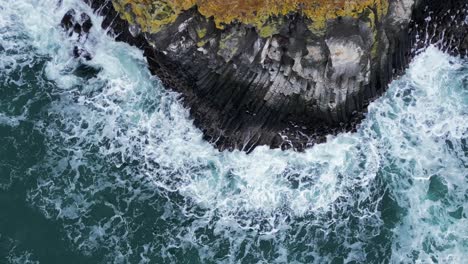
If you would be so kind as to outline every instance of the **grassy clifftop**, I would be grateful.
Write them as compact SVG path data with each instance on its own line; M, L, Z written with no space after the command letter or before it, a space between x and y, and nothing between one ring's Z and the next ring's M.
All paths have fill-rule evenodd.
M381 16L385 15L388 9L388 0L113 0L114 7L120 12L125 19L131 23L138 23L144 32L158 32L162 27L175 21L181 13L193 7L197 7L200 13L207 18L213 18L218 28L223 29L225 25L237 22L254 26L257 28L261 36L265 37L274 34L278 21L273 21L275 17L280 17L292 13L299 13L311 20L309 28L314 31L321 31L325 26L327 20L339 17L357 17L369 10L374 15Z

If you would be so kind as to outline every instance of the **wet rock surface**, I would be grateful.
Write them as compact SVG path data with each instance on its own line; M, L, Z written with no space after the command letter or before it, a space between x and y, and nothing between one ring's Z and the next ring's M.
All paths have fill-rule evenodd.
M62 19L60 24L63 29L67 32L69 37L75 39L75 45L72 52L75 58L82 58L88 61L92 59L92 55L83 47L88 38L88 35L93 25L90 17L85 13L78 14L75 10L71 9L66 13Z
M377 17L377 13L371 8L358 17L341 17L328 21L324 32L313 32L308 28L306 19L296 14L288 15L275 34L262 38L254 27L236 23L226 26L223 30L217 29L213 20L205 18L194 8L182 13L175 21L156 33L144 33L138 24L129 24L115 9L111 1L96 0L87 2L105 18L102 27L111 28L117 39L142 48L148 60L150 70L162 80L165 86L181 93L184 102L190 109L195 125L203 131L205 138L222 150L229 149L253 150L258 144L277 148L302 150L314 144L326 141L327 135L354 130L362 119L368 104L385 91L387 85L395 75L402 73L418 49L435 43L455 55L466 56L467 42L466 4L461 0L444 2L425 0L390 0L386 17ZM76 16L66 14L62 24L67 31L76 25ZM85 20L80 19L81 34L86 30Z
M410 25L410 34L415 37L415 41L416 45L415 50L419 50L429 45L434 45L446 52L455 56L468 57L468 2L461 0L450 0L446 1L430 0L422 0L419 9L415 10L413 15L414 19Z

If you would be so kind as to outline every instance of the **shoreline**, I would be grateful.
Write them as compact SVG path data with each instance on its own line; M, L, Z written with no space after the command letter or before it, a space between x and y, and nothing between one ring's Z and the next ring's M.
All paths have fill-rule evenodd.
M258 109L249 114L249 109L242 109L230 116L232 107L227 111L212 102L212 97L219 94L206 94L199 88L201 81L182 65L152 46L143 34L132 34L130 24L121 18L110 1L91 1L90 6L105 18L101 27L106 28L110 27L117 41L122 41L137 47L143 51L148 63L148 67L153 75L157 75L166 88L180 92L184 106L190 109L190 115L194 120L195 126L202 130L205 139L221 151L239 149L250 153L258 145L268 145L272 148L291 149L301 151L316 144L326 142L326 135L336 135L343 132L355 131L365 116L369 103L378 98L384 93L392 80L403 73L416 53L430 44L437 42L437 28L432 33L435 37L428 42L417 41L417 35L422 35L425 29L419 25L425 21L422 17L423 12L414 11L412 20L407 30L397 33L398 37L394 40L392 49L395 51L389 60L391 65L387 65L384 76L379 76L378 72L375 80L355 94L356 102L356 109L342 120L332 121L328 118L323 119L301 114L289 117L287 113L281 113L281 106L277 109L265 107L259 111L264 115L258 115ZM449 8L436 3L432 8L443 15L433 22L445 21L449 16L446 12ZM467 51L461 46L464 40L460 40L460 44L455 46L451 53L456 55ZM256 97L255 93L246 89L242 92L242 99ZM224 84L237 90L243 86L226 82ZM231 95L222 95L230 100L236 93L232 91ZM464 5L459 1L454 1L454 5Z

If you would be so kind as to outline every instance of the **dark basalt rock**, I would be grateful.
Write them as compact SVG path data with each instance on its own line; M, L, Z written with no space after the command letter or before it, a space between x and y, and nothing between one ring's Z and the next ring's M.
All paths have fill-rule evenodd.
M75 46L73 50L73 54L75 58L83 58L88 61L92 59L92 57L90 53L84 49L77 46Z
M455 56L468 57L468 2L463 0L448 0L444 1L434 0L422 0L419 8L414 11L413 20L410 26L410 31L413 36L417 36L416 45L416 49L421 50L429 45L434 45L450 54Z
M83 64L79 64L73 72L74 75L81 78L88 79L95 78L101 70L101 69L93 67L89 65Z
M75 33L79 35L79 40L86 40L90 30L91 29L93 25L90 17L85 13L81 13L78 19L77 18L76 11L72 9L71 8L64 16L61 21L61 25L64 30L69 33L69 36L72 36L74 32Z
M91 54L83 48L84 45L88 37L89 32L93 25L90 16L82 12L77 20L77 15L75 10L71 9L66 13L62 19L60 24L63 29L67 32L69 37L73 37L73 34L77 34L78 36L76 43L72 52L75 58L83 58L88 61L92 59Z
M91 19L86 13L82 13L80 17L80 19L82 22L81 28L83 33L88 34L93 25Z
M89 79L97 76L100 70L93 67L85 64L85 61L90 61L92 58L91 54L83 47L87 40L89 32L93 25L90 16L82 12L78 18L75 10L71 9L66 13L62 19L60 24L69 37L72 37L75 33L76 35L75 45L72 52L74 57L79 60L79 64L73 72L77 76L81 78Z
M64 16L61 21L61 26L67 31L69 31L73 26L75 22L75 10L69 10Z
M203 131L205 138L220 149L239 149L250 151L260 144L277 148L302 150L311 145L325 141L326 135L355 130L362 118L370 101L382 94L394 76L403 73L414 54L430 44L436 44L454 55L467 56L467 4L462 0L441 1L433 0L421 0L410 6L413 0L391 1L388 17L375 19L375 32L368 26L366 18L339 18L329 22L324 35L318 35L307 30L305 19L298 15L287 17L288 23L278 33L267 39L259 37L254 27L236 24L230 25L223 30L217 30L212 21L201 16L195 8L180 15L176 21L155 34L141 33L137 25L130 25L119 16L110 1L96 0L86 2L105 18L102 27L111 29L117 40L126 42L144 50L151 72L159 77L165 86L180 92L194 119L194 124ZM205 29L203 43L197 43L200 39L197 30L201 28ZM65 25L69 27L69 19L64 17Z

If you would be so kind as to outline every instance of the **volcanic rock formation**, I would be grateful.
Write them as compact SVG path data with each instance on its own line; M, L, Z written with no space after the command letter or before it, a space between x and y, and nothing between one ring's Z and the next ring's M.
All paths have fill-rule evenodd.
M439 1L435 0L246 0L88 0L89 5L106 17L102 27L111 27L118 39L144 49L151 70L168 87L181 93L184 103L189 107L196 126L202 129L206 139L212 142L220 149L240 149L248 151L261 144L276 147L302 149L315 143L324 141L326 135L352 130L361 119L368 103L382 93L393 77L404 70L417 48L433 43L443 44L452 54L465 56L468 44L467 31L467 6L464 0Z

